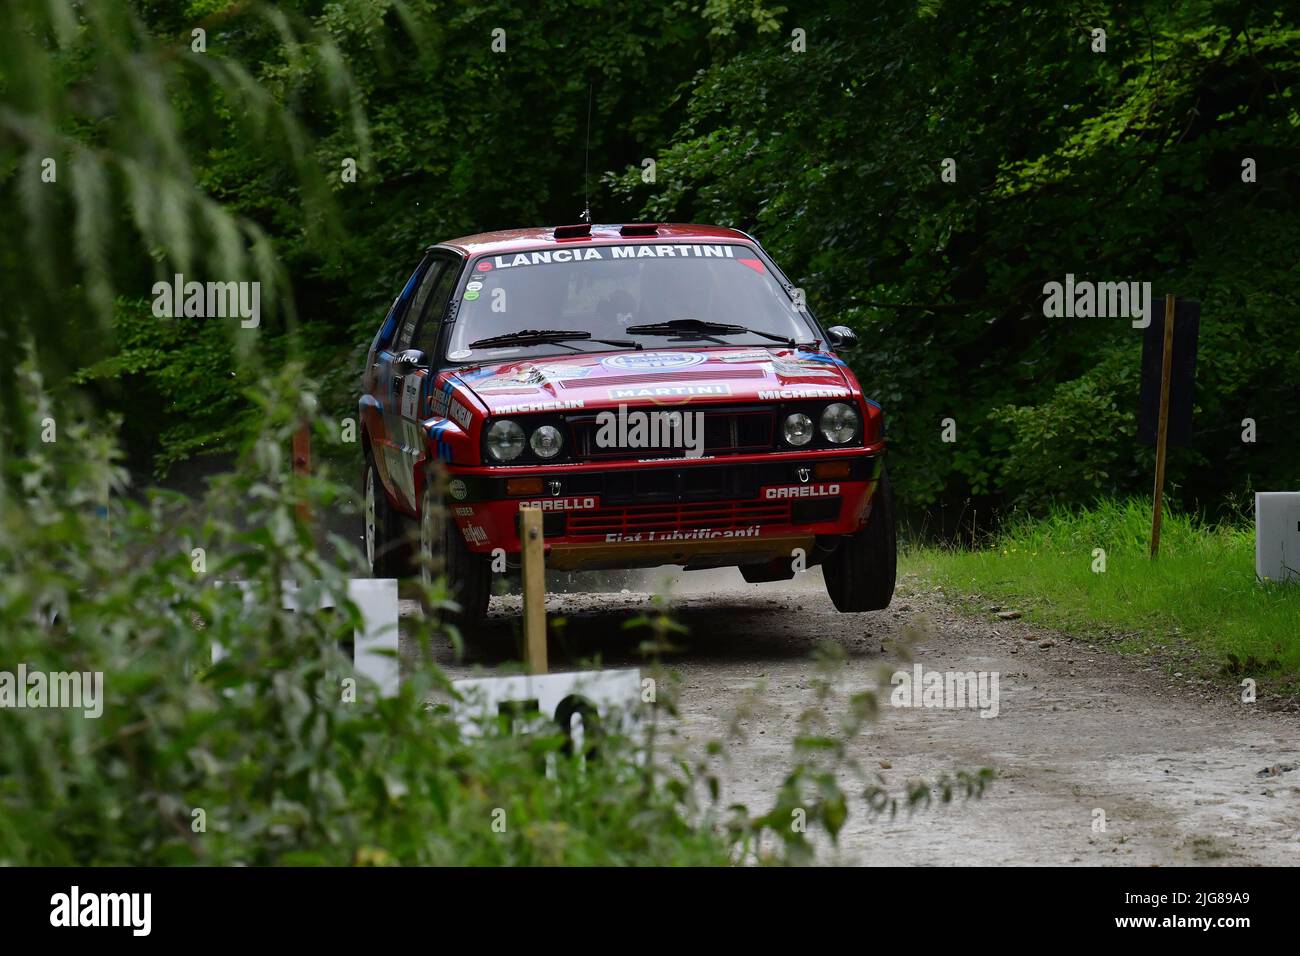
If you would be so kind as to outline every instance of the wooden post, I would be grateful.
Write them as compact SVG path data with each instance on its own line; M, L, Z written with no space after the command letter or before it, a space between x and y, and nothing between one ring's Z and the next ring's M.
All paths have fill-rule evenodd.
M534 674L546 674L548 670L545 601L543 514L538 508L526 508L520 511L520 522L525 658L528 671Z
M1167 427L1169 413L1175 308L1175 295L1166 295L1163 338L1161 384L1156 449L1155 480L1153 498L1153 513L1150 556L1153 560L1158 557L1162 516L1162 504L1167 448Z
M311 472L311 437L310 426L304 422L294 434L292 442L292 462L294 474L308 476ZM297 505L297 511L300 519L306 523L311 523L311 514L307 502L303 501Z

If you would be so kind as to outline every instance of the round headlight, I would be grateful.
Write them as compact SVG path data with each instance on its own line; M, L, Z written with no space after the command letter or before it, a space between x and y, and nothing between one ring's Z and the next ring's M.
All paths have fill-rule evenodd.
M537 456L544 459L551 459L560 453L563 443L562 433L552 425L542 425L533 432L529 440L530 447Z
M523 451L525 440L524 431L518 423L508 419L497 420L489 429L486 438L486 444L489 454L498 461L510 461L518 457Z
M783 427L784 438L787 443L794 446L802 446L808 444L813 436L813 422L805 413L792 413L785 419Z
M822 433L829 442L836 444L845 444L852 440L857 433L859 421L858 414L851 406L841 403L832 403L825 408L821 416L820 426Z

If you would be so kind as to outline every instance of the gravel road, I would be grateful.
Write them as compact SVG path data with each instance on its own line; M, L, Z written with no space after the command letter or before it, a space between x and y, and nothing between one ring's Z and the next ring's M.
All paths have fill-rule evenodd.
M687 749L724 736L738 708L748 699L761 705L741 722L746 740L729 744L722 804L740 800L754 809L767 807L788 766L795 716L811 702L812 654L821 641L835 642L847 655L840 685L856 690L878 686L883 669L997 673L999 681L998 716L984 719L977 710L891 707L888 684L881 690L882 714L853 744L854 757L893 788L960 769L993 768L997 777L981 800L873 818L861 800L853 804L838 846L821 857L826 862L872 865L1031 864L1146 865L1300 864L1300 719L1241 701L1234 686L1189 683L1156 665L1017 620L1000 620L979 605L955 601L920 581L904 580L889 611L842 616L833 609L816 569L787 584L746 585L735 570L638 576L634 589L551 594L547 614L566 619L561 633L551 639L551 671L573 669L597 657L607 667L641 666L636 638L619 625L648 606L649 589L669 585L674 616L690 629L670 663L681 677L679 737ZM479 675L514 656L519 598L494 598L489 650L457 662L448 647L436 650L437 661L455 678ZM1099 810L1105 812L1105 832L1095 828ZM910 647L911 662L900 664L903 647Z

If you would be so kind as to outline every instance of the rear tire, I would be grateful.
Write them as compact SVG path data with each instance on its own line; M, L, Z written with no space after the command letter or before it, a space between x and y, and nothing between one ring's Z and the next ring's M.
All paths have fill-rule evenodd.
M410 550L408 538L409 527L406 518L390 506L372 457L367 455L364 476L363 534L366 560L372 578L404 578L409 572L409 560Z
M838 611L848 613L882 610L890 606L896 582L897 545L892 490L887 475L882 472L875 494L867 525L855 534L844 538L839 546L823 563L823 574L829 596Z
M450 596L457 606L456 610L425 606L426 613L437 613L444 622L456 625L463 638L468 642L481 632L490 597L490 565L487 558L470 551L461 532L431 483L422 496L418 552L422 602L428 589L438 577L445 577Z

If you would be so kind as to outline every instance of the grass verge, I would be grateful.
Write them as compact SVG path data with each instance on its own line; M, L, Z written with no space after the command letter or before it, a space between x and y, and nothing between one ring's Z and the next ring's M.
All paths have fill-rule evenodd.
M1027 620L1058 627L1084 639L1110 639L1121 652L1152 654L1161 660L1192 668L1201 675L1255 679L1259 699L1277 702L1300 693L1300 587L1257 581L1254 571L1254 529L1206 524L1189 515L1165 515L1159 560L1149 560L1150 511L1146 501L1106 501L1083 511L1056 511L1044 519L1015 521L980 550L915 547L903 555L903 567L956 592L994 600L1022 612Z

